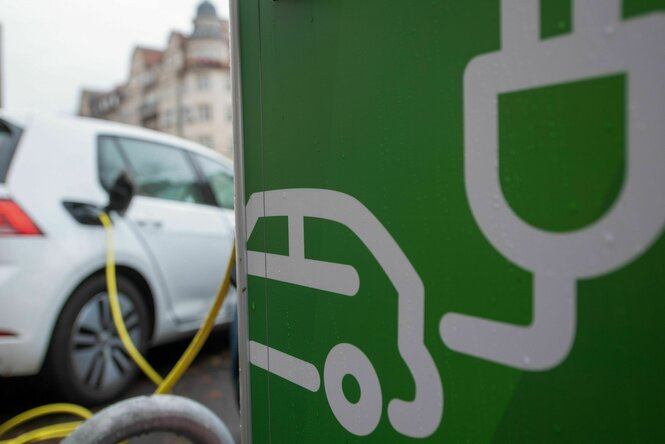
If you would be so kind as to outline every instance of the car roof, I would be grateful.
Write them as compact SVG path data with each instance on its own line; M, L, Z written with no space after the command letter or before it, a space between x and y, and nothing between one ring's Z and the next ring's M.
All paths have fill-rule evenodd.
M206 157L214 159L230 168L233 167L232 160L209 148L189 140L153 130L121 123L85 117L62 114L38 113L17 113L0 110L0 118L8 121L13 124L28 130L31 125L37 123L52 126L62 127L68 131L93 133L144 139L156 142L183 148Z
M27 126L29 119L28 113L22 113L10 112L6 110L0 109L0 119L7 121L11 124L21 127Z

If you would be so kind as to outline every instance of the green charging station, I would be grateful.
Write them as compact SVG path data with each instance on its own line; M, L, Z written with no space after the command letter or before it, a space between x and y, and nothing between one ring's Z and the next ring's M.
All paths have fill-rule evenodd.
M480 1L236 0L231 2L235 111L235 149L239 274L243 442L266 443L418 442L437 443L665 442L665 161L665 0L508 0Z

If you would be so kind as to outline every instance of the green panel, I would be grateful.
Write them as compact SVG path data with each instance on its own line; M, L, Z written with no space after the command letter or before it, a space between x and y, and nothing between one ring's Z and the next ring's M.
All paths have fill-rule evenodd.
M662 320L665 316L665 276L663 272L663 259L665 251L665 236L661 238L644 256L621 271L608 276L579 283L578 317L581 327L578 332L574 349L566 362L556 369L543 375L524 373L496 436L495 442L507 443L524 442L586 442L647 443L665 442L665 429L661 426L665 405L665 381L662 377L665 371L665 362L662 345L665 341L665 331Z
M622 10L624 18L630 18L638 16L644 14L655 12L661 12L662 14L664 8L662 0L634 0L626 1L624 0L622 3L623 10Z
M572 29L572 10L572 0L540 0L541 8L540 35L542 39L552 37L570 32Z
M264 251L268 253L287 255L289 250L288 247L288 221L286 217L270 217L259 219L253 233L247 241L247 248L251 250L260 251ZM271 234L266 237L266 232Z
M572 350L561 364L547 371L527 371L457 352L443 344L438 328L443 315L453 312L525 326L532 322L534 274L506 259L486 238L472 213L465 185L464 74L471 59L501 49L500 1L413 0L245 0L239 2L242 62L245 198L262 191L304 188L334 190L354 197L380 221L411 263L425 286L424 342L435 364L445 391L443 421L429 437L412 440L397 432L387 413L390 399L415 397L415 383L398 350L398 295L386 274L355 232L336 221L304 217L305 258L353 266L360 277L360 289L353 298L258 276L249 276L249 339L312 363L322 377L328 352L339 343L350 343L364 352L377 373L381 385L382 411L377 427L368 436L356 436L345 429L331 411L323 382L314 393L255 366L251 366L252 432L254 443L427 442L662 442L665 438L660 419L665 413L665 358L663 354L665 303L665 239L658 236L643 255L609 273L577 281L577 332ZM626 183L626 122L630 108L626 73L609 73L604 76L504 93L497 98L500 154L496 174L510 207L530 225L562 235L588 226L609 212ZM571 1L541 0L540 35L548 43L574 34ZM259 220L247 248L282 255L289 253L288 223L283 216ZM625 0L623 16L640 18L665 9L665 0ZM352 401L359 396L357 382L347 376L343 383L345 396Z
M564 231L578 229L593 223L603 215L615 201L624 179L625 111L625 77L622 75L500 95L499 103L500 180L505 197L515 212L531 225L550 231Z
M245 146L255 148L245 150L243 155L246 168L243 179L248 190L255 190L263 188L262 140L261 121L261 103L260 36L256 31L259 27L257 12L259 3L252 1L243 1L239 3L239 14L244 20L239 28L242 45L241 56L242 75L243 133ZM255 443L269 442L270 433L269 422L270 397L269 378L265 378L260 369L252 368L249 373L251 384L250 398L265 401L252 403L251 408L251 417L258 419L252 423L253 438ZM267 326L266 321L267 301L264 282L260 279L251 277L248 282L248 291L249 320L249 336L263 342L267 342ZM256 248L262 250L261 245L265 246L265 232L259 228L255 235Z
M348 374L344 376L342 383L343 385L343 391L345 396L351 403L355 404L359 402L361 398L361 388L359 384L358 379L352 375Z

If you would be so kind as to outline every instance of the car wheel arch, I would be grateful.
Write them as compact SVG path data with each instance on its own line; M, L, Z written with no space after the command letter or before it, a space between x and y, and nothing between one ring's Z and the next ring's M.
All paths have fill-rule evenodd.
M116 268L118 276L122 276L128 279L136 286L140 293L142 298L146 304L150 318L149 336L147 341L151 341L154 336L156 329L156 310L154 297L154 293L148 280L137 270L131 267L123 265L118 265Z
M138 289L140 294L148 309L149 319L150 324L148 341L151 341L154 336L156 329L156 310L154 293L152 286L146 278L145 275L133 267L126 265L116 264L116 273L117 277L123 277L131 282ZM60 317L64 308L71 297L84 285L89 281L105 273L105 268L100 268L89 273L84 278L80 279L78 284L69 291L68 297L63 301L59 309L59 313L56 322Z

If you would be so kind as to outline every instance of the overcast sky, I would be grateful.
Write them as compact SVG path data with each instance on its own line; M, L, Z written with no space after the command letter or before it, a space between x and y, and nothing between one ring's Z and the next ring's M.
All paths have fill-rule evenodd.
M0 20L3 30L3 56L1 69L3 77L3 107L8 110L77 113L80 88L108 89L125 81L128 75L130 55L134 47L139 45L164 49L171 29L189 33L197 6L202 0L0 0ZM220 16L228 18L228 0L211 0Z

